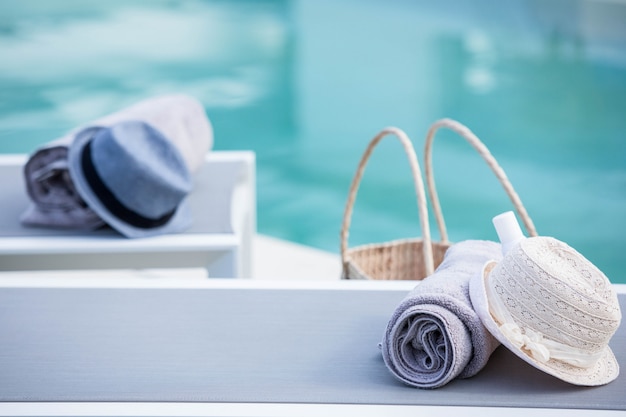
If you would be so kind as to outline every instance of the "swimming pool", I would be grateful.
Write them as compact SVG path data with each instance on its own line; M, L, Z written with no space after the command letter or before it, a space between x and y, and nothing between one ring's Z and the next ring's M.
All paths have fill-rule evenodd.
M26 0L0 3L0 153L28 152L79 124L152 95L174 92L190 93L202 101L215 127L215 149L253 149L258 155L258 224L259 232L338 253L340 227L348 188L360 157L371 137L384 126L397 125L410 135L421 158L424 137L431 122L447 116L466 124L483 140L507 172L541 235L550 235L569 243L602 269L612 281L626 283L626 116L626 5L608 1L515 0L498 2L345 0L255 1L126 1L96 2ZM442 133L435 142L434 161L437 184L451 239L496 239L490 217L512 208L500 186L473 149L459 137ZM389 139L377 148L365 174L353 216L350 245L420 235L409 166L399 144Z

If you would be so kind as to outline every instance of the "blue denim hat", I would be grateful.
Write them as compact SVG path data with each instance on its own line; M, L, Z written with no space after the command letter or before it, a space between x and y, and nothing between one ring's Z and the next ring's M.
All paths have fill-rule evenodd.
M88 206L94 211L110 226L126 237L133 238L180 232L191 225L191 214L186 198L192 188L191 175L182 156L176 147L157 130L148 124L138 121L124 121L109 127L90 127L77 134L70 147L68 157L70 175L78 192Z

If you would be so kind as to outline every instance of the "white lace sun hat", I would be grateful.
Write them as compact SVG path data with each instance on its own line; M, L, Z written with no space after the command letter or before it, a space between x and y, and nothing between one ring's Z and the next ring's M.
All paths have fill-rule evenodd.
M566 382L584 386L594 386L606 384L616 379L619 373L619 366L608 342L621 324L621 312L616 293L607 277L594 265L574 249L559 240L549 237L524 238L512 212L504 214L513 218L514 226L508 225L508 230L498 229L505 250L509 247L501 262L490 261L470 283L470 294L473 306L487 330L507 348L533 366Z

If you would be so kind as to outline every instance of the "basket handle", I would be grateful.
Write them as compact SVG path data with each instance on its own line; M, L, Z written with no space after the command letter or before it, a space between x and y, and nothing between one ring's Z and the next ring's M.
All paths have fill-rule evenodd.
M445 127L455 132L467 140L486 162L500 182L513 204L527 231L530 236L538 236L535 227L524 206L505 173L488 149L472 131L462 124L452 119L441 119L432 124L427 134L425 145L425 173L429 194L435 215L442 243L448 243L448 238L445 223L442 213L435 185L432 163L432 145L435 133L440 128Z
M387 127L379 132L370 142L363 155L360 161L356 172L351 184L345 209L343 219L340 238L341 242L341 253L344 276L347 276L348 261L347 256L349 231L354 204L358 188L366 166L375 146L386 136L390 134L395 135L400 141L408 157L412 172L417 199L417 203L423 240L423 253L426 276L431 275L434 270L434 264L425 192L423 180L415 151L411 142L407 135L400 129L393 127Z

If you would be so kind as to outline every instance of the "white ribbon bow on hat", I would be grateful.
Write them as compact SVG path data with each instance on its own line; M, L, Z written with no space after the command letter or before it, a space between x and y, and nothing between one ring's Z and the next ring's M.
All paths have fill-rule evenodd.
M499 327L501 331L517 348L529 351L532 357L540 362L544 363L550 360L550 349L542 343L544 339L542 335L527 328L524 334L520 327L514 323L506 323Z

